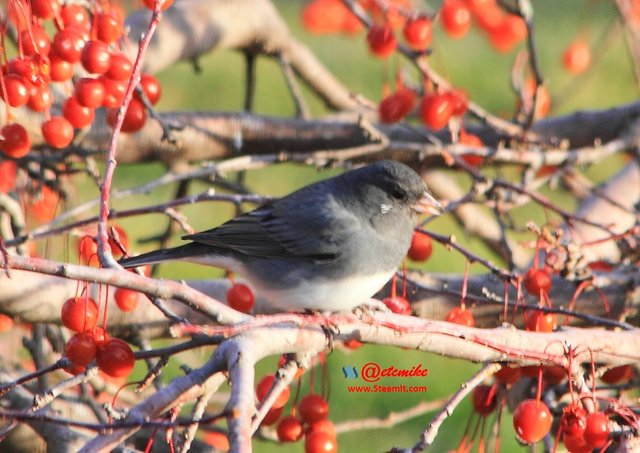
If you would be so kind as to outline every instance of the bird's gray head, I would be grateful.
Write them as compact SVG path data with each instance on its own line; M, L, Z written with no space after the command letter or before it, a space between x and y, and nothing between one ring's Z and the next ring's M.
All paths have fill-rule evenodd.
M409 167L399 162L384 159L350 173L362 191L362 197L368 200L371 205L379 206L382 214L408 208L417 212L430 212L438 215L442 210L441 206L430 194L425 183L419 175Z

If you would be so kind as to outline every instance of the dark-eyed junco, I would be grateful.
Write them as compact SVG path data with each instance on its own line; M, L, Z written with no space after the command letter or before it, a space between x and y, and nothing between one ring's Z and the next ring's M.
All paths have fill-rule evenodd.
M289 311L315 310L324 311L347 311L365 303L392 277L408 250L418 213L440 214L442 208L429 192L421 177L409 167L399 162L384 160L305 187L282 198L233 219L216 228L183 237L194 242L173 248L154 251L122 260L122 266L131 267L171 260L182 260L220 267L236 273L246 279L253 290L274 308Z

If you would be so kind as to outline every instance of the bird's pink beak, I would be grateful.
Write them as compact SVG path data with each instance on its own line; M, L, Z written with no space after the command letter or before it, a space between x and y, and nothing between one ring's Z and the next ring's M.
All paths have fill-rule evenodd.
M425 191L422 196L414 206L415 211L420 214L424 214L429 213L433 215L439 215L443 213L444 209L440 203L427 191Z

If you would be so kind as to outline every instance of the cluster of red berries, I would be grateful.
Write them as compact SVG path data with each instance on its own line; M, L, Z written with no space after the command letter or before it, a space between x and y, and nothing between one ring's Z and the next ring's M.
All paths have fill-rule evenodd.
M474 19L480 28L486 33L492 46L499 52L508 52L527 37L527 28L523 19L516 15L507 13L499 6L495 0L445 0L442 4L439 14L440 21L446 33L451 37L456 39L464 37L469 30ZM378 4L383 3L388 7L381 20L374 15L375 24L370 27L367 38L372 53L378 57L385 58L392 54L397 46L397 39L394 33L394 28L403 27L402 34L408 46L417 51L424 51L431 43L433 22L431 17L424 15L407 15L412 11L410 6L404 10L394 7L394 2L374 2ZM392 21L390 15L394 16Z
M74 129L80 129L90 126L94 120L96 108L107 108L107 120L113 127L118 109L123 100L127 85L132 72L132 61L122 52L121 45L124 29L124 13L118 5L105 1L84 5L69 3L62 5L59 0L8 0L9 18L18 31L18 55L1 65L0 96L11 107L27 107L32 110L45 113L45 119L41 125L41 132L46 144L54 148L61 149L70 145L74 137ZM9 123L0 128L0 149L6 156L17 159L25 156L31 150L31 140L25 127L18 123ZM146 107L136 93L126 113L122 130L126 132L138 131L144 124L147 117ZM61 116L53 116L49 113L53 100L51 83L68 84L73 85L73 94L64 101ZM141 77L140 86L149 101L154 104L159 100L161 92L160 84L153 76L146 74ZM45 23L52 20L55 32L51 38L47 33ZM77 70L87 76L73 78Z
M291 415L281 418L284 408L290 397L290 390L287 386L278 396L262 422L261 426L271 426L277 423L276 430L279 440L284 443L296 442L305 437L305 453L326 453L337 452L337 444L335 428L332 422L328 420L329 408L327 401L322 396L315 394L308 395L299 402L297 408L298 417L293 410ZM259 401L263 401L273 386L276 378L274 374L268 374L261 379L256 388L256 396Z
M276 429L278 438L281 442L298 442L303 436L305 443L305 453L334 453L338 451L336 431L333 423L328 419L329 411L329 407L327 402L322 396L315 394L310 394L303 398L298 405L298 417L291 415L284 418L279 422Z
M97 325L99 312L97 303L89 297L76 297L67 300L63 305L61 312L61 318L63 325L76 333L65 344L64 354L71 363L71 367L66 370L73 374L83 372L88 365L95 360L99 369L111 377L127 377L133 369L135 362L135 358L133 352L128 344L119 338L109 338L103 328Z
M559 424L559 431L557 439L562 441L569 452L576 453L584 453L604 447L609 441L610 428L608 414L596 409L593 413L588 413L580 403L573 401L562 409ZM534 443L543 439L550 431L553 420L553 416L547 405L538 398L522 400L513 411L513 425L518 438L524 443ZM496 383L480 385L473 390L471 397L472 404L475 412L481 416L486 417L498 407L498 398L500 386L509 386L518 381L524 373L524 368L503 366L494 376ZM632 379L634 374L630 364L610 369L601 377L602 381L608 384L616 384ZM543 381L551 385L560 383L567 375L566 370L560 367L553 368L560 368L558 375L549 379L549 375L543 372ZM538 371L532 377L537 377ZM501 395L500 400L505 398Z
M461 89L454 89L441 92L435 91L424 95L418 105L418 93L409 87L401 86L393 93L385 97L380 103L378 109L380 121L387 123L394 123L403 119L418 107L421 120L428 127L434 130L439 130L448 124L452 117L459 117L465 114L468 108L469 100L467 93Z
M580 404L574 402L564 407L560 422L560 433L562 437L562 441L569 452L574 453L585 453L602 448L609 442L610 429L608 415L598 410L589 414ZM553 416L545 403L536 399L528 399L519 403L513 414L513 424L518 438L525 443L534 443L540 441L549 433L553 420Z
M494 49L499 52L508 52L527 37L527 28L523 19L516 15L508 13L497 4L496 0L444 0L440 12L440 16L444 30L450 36L457 39L466 35L474 20L480 29L485 33Z
M86 366L95 360L99 369L111 377L122 378L130 375L135 363L135 358L133 352L128 344L119 338L109 338L104 328L98 325L99 311L98 305L91 297L75 297L67 300L63 305L61 312L61 320L63 325L76 333L66 342L64 353L65 357L71 362L71 366L66 370L74 375L85 370ZM78 253L80 262L91 265L98 265L97 254L97 243L92 236L87 235L82 237L78 244ZM117 288L114 292L114 298L117 305L122 311L127 312L134 310L139 302L139 292L123 288ZM123 249L128 249L128 240L126 232L120 226L114 226L115 235L109 238L109 246L115 257L122 257Z

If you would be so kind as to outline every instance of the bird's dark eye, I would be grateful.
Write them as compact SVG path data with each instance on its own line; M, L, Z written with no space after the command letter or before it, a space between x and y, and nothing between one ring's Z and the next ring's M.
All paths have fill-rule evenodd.
M398 199L404 199L406 194L405 193L403 190L399 189L395 189L391 194L393 198Z

